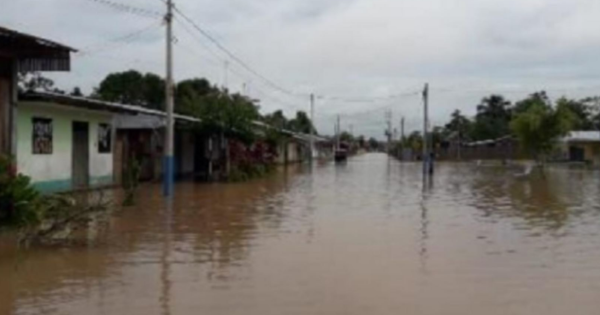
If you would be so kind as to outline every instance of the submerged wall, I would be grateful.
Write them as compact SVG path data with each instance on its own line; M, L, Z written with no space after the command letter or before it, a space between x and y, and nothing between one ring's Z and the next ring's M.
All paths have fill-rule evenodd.
M73 121L88 122L89 174L89 187L100 186L113 184L113 143L111 143L110 152L99 153L99 124L106 124L111 125L112 114L98 111L94 111L42 102L23 102L18 104L17 133L17 166L19 172L31 177L33 183L41 192L56 192L72 190L73 136ZM49 119L52 123L51 141L52 145L51 153L44 154L34 153L33 146L33 118ZM111 138L114 143L114 133L111 128Z

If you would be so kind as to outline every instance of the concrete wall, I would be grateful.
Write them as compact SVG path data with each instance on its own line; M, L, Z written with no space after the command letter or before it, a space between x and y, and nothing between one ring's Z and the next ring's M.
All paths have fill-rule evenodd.
M8 148L9 126L9 121L10 91L10 82L8 78L5 78L0 75L0 153L5 153L5 154L9 152Z
M9 143L10 129L9 131L10 125L9 121L10 116L11 92L12 87L11 82L12 77L11 70L11 59L0 58L0 154L2 153L6 154L10 153Z
M295 141L289 141L278 145L277 150L277 157L275 162L279 164L290 164L295 163L302 162L302 158L299 153L299 144Z
M115 137L113 132L112 140L113 146L111 153L98 153L98 127L100 123L111 124L112 115L108 113L87 110L47 103L33 102L21 102L19 106L17 122L17 163L18 171L31 177L33 183L39 190L46 192L69 191L72 187L72 121L89 122L89 186L98 186L109 185L113 183L113 156ZM35 117L52 119L53 129L53 147L52 154L33 154L32 144L33 124L31 120Z
M562 145L561 148L563 155L564 159L569 159L569 151L570 147L575 147L583 149L584 153L584 161L591 163L595 166L600 166L600 143L590 142L579 142L577 143L567 143Z

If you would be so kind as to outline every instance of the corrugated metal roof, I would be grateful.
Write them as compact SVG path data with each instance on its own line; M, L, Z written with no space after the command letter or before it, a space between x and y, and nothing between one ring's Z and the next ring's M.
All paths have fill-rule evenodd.
M43 71L70 71L70 54L77 51L74 48L46 39L20 32L0 26L0 54L10 58L16 58L20 72Z
M97 110L103 110L113 112L137 115L138 114L142 114L161 117L165 117L167 116L166 112L134 105L130 105L104 101L84 97L80 97L48 92L39 92L28 92L20 96L20 99L34 101L45 101L54 102L62 105ZM175 114L174 116L176 119L191 122L200 122L200 120L194 117Z
M600 142L600 131L572 131L566 136L561 139L564 142Z
M19 39L26 40L33 45L37 45L41 48L53 48L70 51L71 52L76 52L77 50L71 47L46 39L36 36L10 29L0 26L0 37ZM2 48L8 48L7 46Z
M62 105L82 108L96 110L101 110L124 114L135 115L140 115L134 117L126 118L126 116L117 116L116 121L117 127L121 126L124 129L157 128L165 125L166 112L159 110L151 109L135 105L130 105L104 101L88 98L49 92L30 91L20 96L21 100L54 102ZM289 131L275 128L261 121L253 121L252 123L258 127L277 129L281 133L287 134L297 139L309 142L312 137L315 142L328 142L329 139L319 136ZM202 121L200 119L190 116L175 114L175 119L194 123ZM154 119L148 116L158 117L158 119Z

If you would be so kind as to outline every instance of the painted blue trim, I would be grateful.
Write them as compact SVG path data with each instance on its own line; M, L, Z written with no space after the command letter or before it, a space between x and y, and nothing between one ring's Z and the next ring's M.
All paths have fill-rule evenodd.
M173 196L174 179L175 163L173 156L165 156L163 159L163 195L168 197Z
M61 180L57 180L40 182L36 182L32 183L33 187L43 194L47 194L68 191L72 189L72 179L63 179Z
M73 190L72 179L67 179L55 180L49 181L37 182L33 182L32 185L33 187L43 194L47 194L63 192L67 192ZM105 176L91 177L89 183L89 187L96 187L109 186L113 184L113 175L107 175Z

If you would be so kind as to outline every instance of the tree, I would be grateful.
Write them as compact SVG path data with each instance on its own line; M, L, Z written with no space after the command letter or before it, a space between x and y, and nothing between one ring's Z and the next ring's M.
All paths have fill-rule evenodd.
M360 148L366 148L366 141L364 135L359 135L361 136L357 137L357 141Z
M457 109L451 115L451 120L445 126L446 133L450 136L452 136L452 134L456 135L459 139L463 139L468 138L470 131L472 127L472 123L466 116L462 115L461 111Z
M558 105L554 108L542 102L538 101L530 103L526 111L520 113L515 116L510 125L513 132L517 137L522 147L528 150L536 160L543 162L548 154L553 148L555 143L558 138L567 134L571 129L577 117L572 113L568 106L563 103Z
M203 78L196 78L182 81L177 84L175 94L175 101L177 105L175 109L177 113L184 114L192 114L194 111L193 107L195 103L200 101L205 98L220 94L219 90L216 86L212 86L208 80Z
M186 114L199 118L201 121L196 128L200 133L211 134L221 133L238 139L246 143L249 143L254 140L254 126L252 122L260 117L258 107L248 98L239 94L230 95L227 91L221 90L217 90L206 95L200 95L197 93L192 93L181 100L181 106L187 109Z
M584 101L580 101L568 99L565 97L561 97L556 103L558 107L563 106L569 109L574 115L575 119L573 129L578 130L596 130L595 125L593 119L592 108Z
M423 139L422 134L418 131L414 131L407 137L406 142L407 147L412 149L415 153L420 152L421 149L422 151L423 145Z
M289 123L282 110L277 110L271 114L265 115L263 119L265 123L266 123L278 129L284 129L288 128Z
M599 96L596 96L592 97L587 97L579 101L586 105L590 112L590 118L592 125L592 129L595 130L600 130L600 98Z
M513 114L517 115L518 114L526 112L530 107L536 104L547 106L552 106L551 102L545 91L539 91L541 92L536 92L530 95L526 98L524 100L518 101L515 105L513 109Z
M296 116L296 117L289 122L289 129L296 132L310 134L312 129L316 135L318 133L317 132L306 112L302 111L297 111Z
M368 141L369 146L370 150L372 150L374 151L379 149L379 143L376 138L371 137Z
M69 95L78 97L82 97L83 95L83 94L80 89L79 87L74 87L72 91L69 94Z
M131 70L123 72L109 74L100 84L98 88L95 90L94 97L107 101L116 102L127 104L137 105L155 109L164 109L165 99L165 81L157 75L149 73L144 75L136 70Z
M510 109L511 103L499 95L491 95L491 96L483 99L481 103L477 107L477 113L470 137L473 140L496 139L507 135L510 133L510 129L509 125L512 117L511 108Z
M349 132L345 131L343 131L340 135L340 141L343 142L349 143L349 144L354 142L354 137Z

